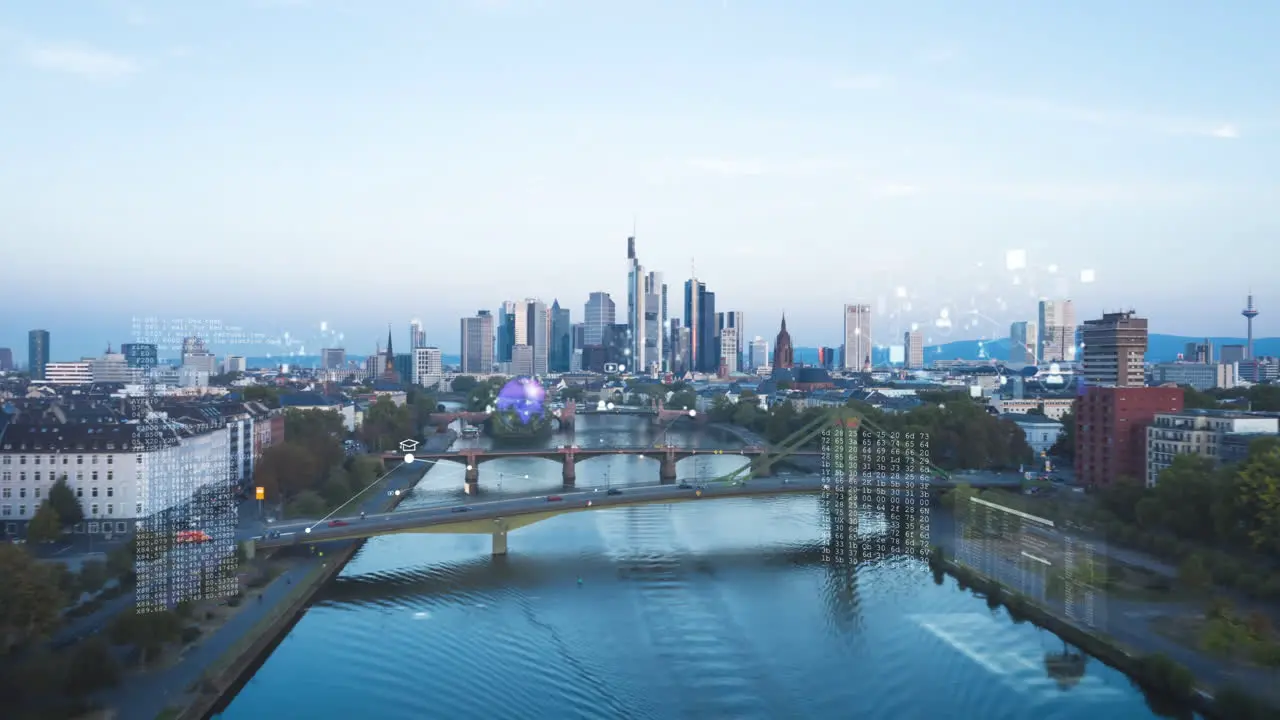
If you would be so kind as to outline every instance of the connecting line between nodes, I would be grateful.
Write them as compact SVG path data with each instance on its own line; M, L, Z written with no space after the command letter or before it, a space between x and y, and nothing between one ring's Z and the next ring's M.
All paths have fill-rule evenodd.
M305 532L309 532L313 529L332 517L342 509L379 483L387 477L398 468L395 468L384 473L373 481L367 486L355 494L348 500L314 523L306 528ZM438 460L424 460L423 462L433 465L439 462Z

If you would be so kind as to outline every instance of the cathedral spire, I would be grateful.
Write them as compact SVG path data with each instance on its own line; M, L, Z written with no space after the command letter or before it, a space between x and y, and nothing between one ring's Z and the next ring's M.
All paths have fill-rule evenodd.
M385 365L385 370L388 375L395 372L394 353L392 343L392 332L391 325L389 322L388 329L388 336L387 353Z
M784 333L786 330L786 326L785 311L783 311L781 319L781 329Z

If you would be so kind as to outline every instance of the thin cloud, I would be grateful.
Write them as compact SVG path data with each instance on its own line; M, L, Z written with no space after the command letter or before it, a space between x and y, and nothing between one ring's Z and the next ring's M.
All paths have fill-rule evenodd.
M761 161L753 159L697 158L696 158L689 161L688 166L695 170L708 173L726 176L759 176L765 174L765 168Z
M58 44L32 48L27 55L28 62L35 68L46 71L66 73L97 80L120 78L137 73L140 69L139 63L127 57L94 49L83 45L65 44Z
M1211 131L1210 136L1221 139L1238 139L1240 136L1238 128L1233 124L1225 124Z
M916 185L905 183L887 183L876 189L875 193L879 196L892 198L909 197L917 195L921 192L921 188Z
M1240 137L1238 126L1233 123L1212 122L1200 119L1161 115L1144 114L1086 107L1056 102L1040 98L967 93L953 96L957 99L973 104L978 104L1002 111L1038 115L1084 124L1133 130L1157 135L1210 137L1220 139L1236 139Z
M699 157L687 161L685 165L696 172L731 177L755 177L760 176L783 177L808 177L842 171L846 169L846 164L842 161L824 158L767 160L756 158Z

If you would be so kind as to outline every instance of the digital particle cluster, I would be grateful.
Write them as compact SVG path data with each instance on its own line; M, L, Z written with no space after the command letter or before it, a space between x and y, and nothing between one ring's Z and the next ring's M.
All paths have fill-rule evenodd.
M242 328L225 324L219 320L205 320L176 318L164 319L152 316L132 317L132 334L137 343L154 345L160 351L171 352L180 351L189 337L201 338L206 344L224 346L257 346L269 344L271 339L263 333L250 332Z
M1104 542L1093 537L1091 532L1073 525L1064 525L991 499L974 495L966 498L963 505L956 508L956 558L959 563L1027 598L1046 610L1084 627L1106 629L1105 597L1106 551Z
M833 563L856 564L894 557L926 558L929 550L930 514L930 450L928 434L920 432L884 432L865 427L857 418L840 418L822 434L823 501L828 513L829 539L824 548L824 559Z

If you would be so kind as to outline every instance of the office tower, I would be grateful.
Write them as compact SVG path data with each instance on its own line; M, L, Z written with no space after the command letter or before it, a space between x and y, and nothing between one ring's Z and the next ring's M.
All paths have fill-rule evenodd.
M661 340L662 344L659 354L661 361L661 370L670 371L669 358L670 354L666 347L669 345L667 331L670 319L668 313L668 286L665 282L661 280L661 274L659 274L660 294L660 308L659 331L662 336Z
M486 374L492 372L494 363L494 346L493 341L495 328L494 317L486 310L478 310L476 316L461 319L461 372L465 374Z
M670 366L673 373L681 376L693 370L690 361L692 350L692 334L689 328L677 325L673 330L673 358ZM679 319L671 319L673 324L678 323Z
M862 372L870 369L872 349L871 338L871 306L864 304L845 304L844 309L844 340L842 348L843 360L843 369L847 371Z
M684 327L688 329L690 334L689 343L689 352L685 354L685 371L697 371L701 369L701 359L702 351L699 333L704 302L703 297L706 291L706 285L695 278L685 281L684 304Z
M29 331L28 360L28 372L31 380L44 380L46 375L46 368L50 360L50 334L47 330L38 329Z
M773 360L773 366L774 370L792 368L794 364L794 358L791 338L787 329L784 313L781 320L780 330L776 337Z
M1011 323L1010 330L1010 342L1008 359L1011 364L1037 365L1039 358L1037 351L1039 347L1038 323L1022 321Z
M346 364L345 351L343 348L325 348L321 350L321 368L324 370L337 370L342 368Z
M918 370L924 368L924 340L922 331L915 330L913 331L908 331L904 333L904 365L906 370Z
M1143 387L1145 383L1144 358L1148 343L1148 319L1136 317L1133 311L1115 313L1105 313L1101 319L1085 321L1083 335L1083 367L1086 384L1093 386L1129 387Z
M750 344L749 357L749 361L750 367L754 370L769 364L769 357L768 342L760 336L756 336Z
M524 313L523 331L526 342L521 343L521 322L517 319L516 330L517 347L522 344L532 347L532 375L543 376L548 373L550 334L548 307L542 301L531 298L523 302Z
M0 348L0 371L10 371L14 369L13 363L12 350L6 347L4 348Z
M720 343L721 349L720 354L721 358L719 372L723 375L739 372L738 357L738 332L736 328L726 327L720 331Z
M651 272L645 277L644 328L644 339L645 345L643 363L640 367L644 372L655 373L660 372L664 364L663 357L665 327L663 321L663 308L666 286L661 272Z
M158 363L158 353L156 344L146 343L126 343L121 346L121 352L125 357L127 366L131 368L154 368Z
M1214 362L1214 358L1213 345L1211 340L1207 338L1202 342L1192 342L1186 344L1183 359L1187 363L1210 364Z
M718 370L719 362L719 349L715 324L715 293L704 289L699 296L700 301L698 334L700 347L705 349L700 360L700 368L702 372L713 373Z
M553 302L550 312L550 319L551 325L549 358L548 362L550 371L561 373L569 372L573 349L573 333L570 309L561 307L556 298Z
M535 369L534 348L527 345L515 345L512 349L511 371L514 375L523 376L531 376L536 374Z
M426 347L425 334L421 321L415 318L410 324L410 339L409 348L411 351L417 348Z
M244 373L247 368L246 358L242 356L233 355L229 355L224 358L223 369L223 373ZM120 356L123 360L123 355Z
M192 336L184 339L182 351L181 366L198 372L203 372L212 375L217 375L216 358L212 352L208 351L200 338Z
M734 329L737 345L733 350L735 367L741 368L743 363L742 352L742 347L744 335L743 320L743 313L739 311L723 311L716 313L716 321L717 335L722 334L724 329ZM721 341L718 345L722 354L725 345Z
M635 253L635 236L628 238L628 278L627 291L628 307L627 324L629 329L631 344L628 349L631 360L626 363L630 372L640 373L646 369L646 302L648 297L647 286L647 279Z
M591 346L596 347L604 346L607 329L616 322L616 305L608 292L592 292L584 308L584 342L583 347Z
M512 363L512 349L515 343L516 305L513 301L504 301L499 309L495 322L496 326L496 344L495 355L498 363Z
M1038 357L1041 362L1074 362L1075 356L1076 318L1072 300L1042 300L1039 304L1038 342L1039 350Z
M444 374L441 349L434 347L420 347L413 349L410 373L412 383L421 386L429 386L440 382Z
M1220 350L1219 356L1220 362L1228 364L1233 363L1237 363L1246 359L1246 345L1232 344L1230 345L1223 345Z

